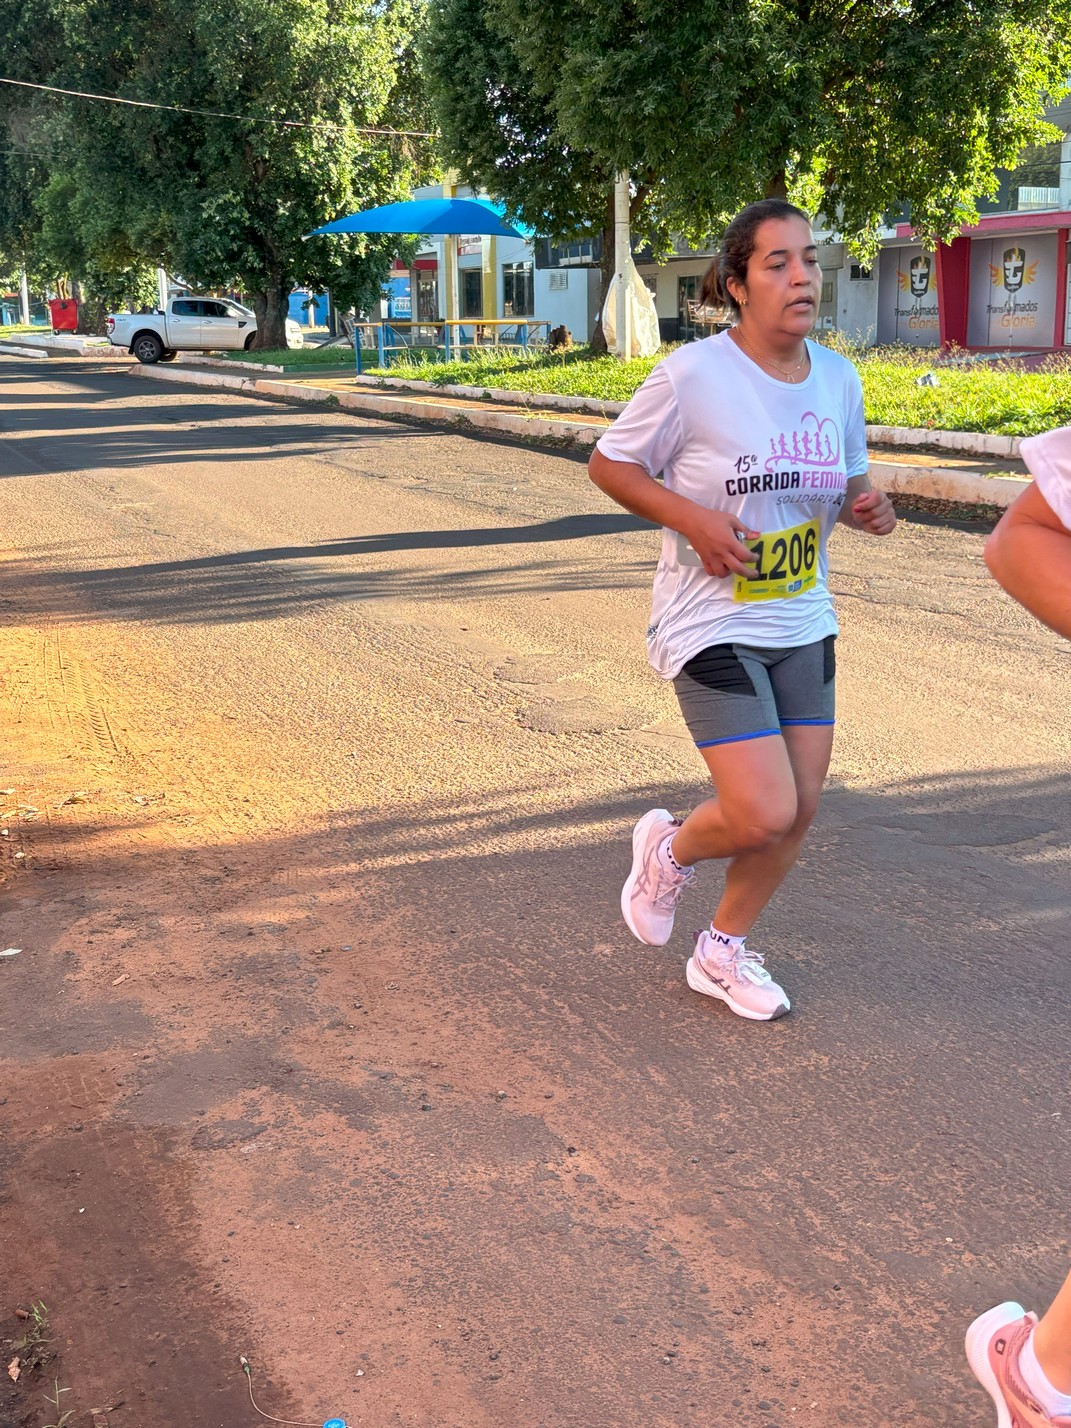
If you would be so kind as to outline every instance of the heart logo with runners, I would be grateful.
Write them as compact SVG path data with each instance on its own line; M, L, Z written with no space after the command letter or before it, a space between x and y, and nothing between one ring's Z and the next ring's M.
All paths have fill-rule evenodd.
M840 432L833 418L820 418L813 411L803 414L799 428L770 438L771 452L765 463L766 472L782 471L788 463L805 463L812 467L833 469L839 466L841 454Z

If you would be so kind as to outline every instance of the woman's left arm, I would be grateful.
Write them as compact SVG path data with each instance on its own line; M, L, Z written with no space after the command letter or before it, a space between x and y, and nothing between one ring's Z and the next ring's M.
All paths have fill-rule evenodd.
M887 535L894 529L897 519L895 511L887 495L872 488L866 473L848 478L845 499L837 518L839 522L852 528L876 535Z

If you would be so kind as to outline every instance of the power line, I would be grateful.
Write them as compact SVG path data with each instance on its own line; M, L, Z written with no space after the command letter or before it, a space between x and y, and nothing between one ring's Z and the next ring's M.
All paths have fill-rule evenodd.
M0 84L4 84L73 97L156 110L163 110L203 117L211 117L245 122L268 124L285 128L330 129L337 130L344 127L332 120L300 121L234 114L125 98L80 91L0 77ZM428 131L415 131L357 126L356 133L392 137L433 138L438 136Z
M22 156L42 158L57 158L62 157L56 152L51 152L21 149L12 149L0 148L0 154L11 156Z

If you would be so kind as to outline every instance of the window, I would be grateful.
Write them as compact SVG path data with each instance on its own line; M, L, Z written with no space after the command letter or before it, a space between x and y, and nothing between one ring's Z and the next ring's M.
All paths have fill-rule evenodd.
M199 317L201 314L201 304L190 300L174 300L172 307L173 316L188 317Z
M568 283L569 275L567 270L551 270L548 274L548 289L551 291L559 291L568 289Z
M205 301L202 305L202 315L206 317L219 318L230 316L227 306L224 303L216 301Z
M502 265L503 281L503 317L513 318L531 315L534 311L534 294L533 267L531 262Z
M832 279L823 281L821 295L821 301L822 305L828 305L834 301L834 284Z
M873 281L873 268L857 263L850 264L850 281Z

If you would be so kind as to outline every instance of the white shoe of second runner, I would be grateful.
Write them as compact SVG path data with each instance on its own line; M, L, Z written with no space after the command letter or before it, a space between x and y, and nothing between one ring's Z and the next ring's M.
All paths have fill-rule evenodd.
M695 950L687 963L686 976L689 987L698 992L724 1001L735 1014L748 1019L765 1020L777 1019L790 1011L790 1001L783 988L774 981L763 965L763 957L741 945L729 951L717 947L707 930L698 934Z

